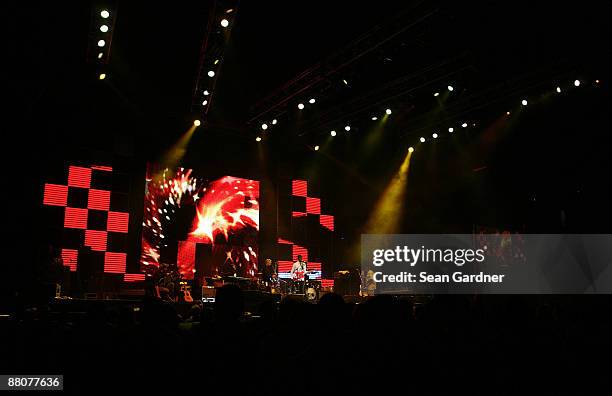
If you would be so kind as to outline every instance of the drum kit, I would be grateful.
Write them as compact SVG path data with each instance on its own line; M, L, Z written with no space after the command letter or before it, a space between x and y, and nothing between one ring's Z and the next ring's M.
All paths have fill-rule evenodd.
M321 282L318 280L308 278L317 273L314 271L304 271L306 272L297 271L291 279L282 279L275 275L272 277L271 281L263 281L261 272L257 274L257 289L274 294L289 295L294 295L304 297L304 299L310 302L314 302L318 301L321 288Z

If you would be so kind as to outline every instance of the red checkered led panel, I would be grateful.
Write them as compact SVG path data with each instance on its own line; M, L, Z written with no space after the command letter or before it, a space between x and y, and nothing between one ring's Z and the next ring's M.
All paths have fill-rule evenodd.
M104 263L104 273L124 274L123 280L127 282L144 281L144 274L126 274L126 264L127 256L126 252L116 251L109 251L109 237L128 233L129 225L129 212L111 211L111 196L114 192L101 187L106 173L113 172L112 166L102 165L94 165L89 167L70 165L68 168L66 185L48 183L44 184L43 205L51 207L61 207L52 210L63 210L64 218L63 227L67 229L76 230L77 239L73 236L75 231L71 231L70 246L64 246L61 250L61 257L65 266L69 266L71 271L78 271L80 252L86 249L93 254L99 254ZM85 188L87 195L86 207L72 207L68 205L86 206L81 197ZM80 240L79 246L74 246L75 242ZM101 223L100 219L106 219L106 223ZM70 200L71 193L75 195ZM106 218L102 217L106 211ZM96 180L102 180L96 184Z
M68 186L63 185L49 184L45 184L43 201L44 205L57 206L67 206Z
M122 233L127 233L128 231L129 214L122 212L118 212L108 211L107 227L107 231Z
M93 209L100 210L109 211L110 207L110 191L101 190L93 189L89 189L88 202L88 209Z
M90 188L91 180L92 168L87 168L75 166L69 166L68 183L68 187Z
M114 273L125 274L126 268L126 253L105 252L104 265L104 272L110 273Z
M304 180L292 180L291 184L292 190L292 197L300 197L299 202L303 202L301 198L305 198L306 212L292 210L291 214L292 222L302 222L302 227L304 223L302 219L317 216L322 230L334 232L334 216L322 213L320 198L308 196L308 183ZM293 237L289 238L285 238L279 237L276 242L280 245L291 245L291 257L283 257L283 260L278 260L278 270L280 278L290 278L290 272L293 262L297 260L297 255L301 255L306 262L308 271L313 271L308 275L312 279L321 279L323 264L317 261L315 262L309 262L309 251L308 246L302 246L292 241ZM300 243L308 245L306 240ZM320 252L320 249L314 249L315 252ZM329 280L325 280L327 285L330 284ZM314 260L321 260L317 256ZM331 283L333 286L333 279Z

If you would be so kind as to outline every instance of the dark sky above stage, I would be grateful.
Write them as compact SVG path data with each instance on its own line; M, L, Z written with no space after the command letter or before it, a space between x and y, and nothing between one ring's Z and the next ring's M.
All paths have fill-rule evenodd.
M190 107L200 49L206 26L210 1L149 2L120 0L107 80L102 84L90 75L85 56L92 1L42 2L12 1L3 6L3 24L6 29L2 78L9 121L2 138L9 155L3 156L3 169L20 169L23 175L24 199L20 200L5 194L3 205L10 208L17 203L28 209L40 205L40 187L48 162L75 156L75 152L111 148L114 136L132 136L137 158L143 161L153 159L179 137L192 122ZM412 73L433 62L466 53L466 65L471 67L469 87L480 90L538 68L546 71L559 64L587 73L610 72L610 2L581 2L577 3L520 1L433 1L424 3L438 10L435 18L420 31L403 35L353 69L349 68L351 78L378 86L385 83L387 62L393 65L393 73ZM318 0L304 1L242 0L219 78L210 118L227 128L196 135L190 147L192 160L206 158L220 165L239 162L246 151L256 152L253 136L244 130L250 107L294 76L332 54L378 24L387 22L417 1L378 0L374 2ZM371 164L359 163L351 149L333 153L338 160L319 164L328 186L350 195L358 191L364 205L350 209L357 213L340 213L349 207L340 201L342 194L334 192L339 217L361 216L354 224L360 223L398 162L401 145L391 138ZM395 128L399 134L410 128L410 119L394 109ZM414 208L425 213L434 193L424 189ZM460 207L448 211L466 216L454 220L462 224L471 221L471 212ZM16 217L8 220L21 224L20 233L27 234L35 218L24 221ZM600 130L596 127L567 131L567 135ZM442 206L456 191L448 191L439 198ZM357 173L368 182L363 184L351 177ZM13 210L8 216L17 216L25 211ZM453 163L439 160L440 166ZM282 145L279 150L292 150ZM301 152L294 157L301 161ZM446 176L459 181L456 175Z

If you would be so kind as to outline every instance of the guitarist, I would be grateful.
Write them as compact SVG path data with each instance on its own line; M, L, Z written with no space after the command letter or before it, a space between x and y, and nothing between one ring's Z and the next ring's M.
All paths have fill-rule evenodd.
M304 286L306 267L306 262L302 260L302 255L297 255L297 261L293 263L291 271L291 276L293 280L294 284L294 289L301 290Z

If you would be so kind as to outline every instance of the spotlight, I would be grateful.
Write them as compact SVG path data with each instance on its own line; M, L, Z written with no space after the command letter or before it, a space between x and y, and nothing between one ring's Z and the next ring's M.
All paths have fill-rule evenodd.
M439 92L435 92L437 93L434 93L434 97L438 97L439 96Z
M211 78L215 76L215 72L213 70L209 70L211 71L207 71L209 72L207 73L210 78L211 76Z
M467 123L463 123L462 126L464 128L465 128L469 125Z
M423 137L421 137L420 140L421 143L424 143L426 139Z
M314 150L317 151L319 150L319 146L317 144L315 147L314 145Z
M331 136L333 137L337 135L336 131L334 130L333 129L330 133Z
M298 107L299 110L303 110L305 106L304 105L303 103L299 103L297 107Z
M345 85L348 85L348 83L346 79L344 79L342 80Z
M351 130L351 128L348 124L346 127L345 125L345 131L347 131L347 132Z
M413 147L409 147L408 150L409 154L410 153L414 152L414 148Z
M313 98L312 97L309 101L310 104L314 104L315 103L315 99Z
M448 128L448 132L451 133L455 132L454 131L454 129L455 128L452 127Z
M261 129L263 130L267 130L268 129L268 125L264 123L261 125Z
M105 41L103 40L99 40L97 44L99 48L100 47L104 47L105 45Z
M259 142L263 139L259 136L257 136L255 140L258 142Z
M206 101L205 99L202 103L203 106L206 106L208 103L207 99Z
M556 91L557 93L561 93L561 88L560 87L556 87Z
M100 80L104 80L106 78L106 74L105 73L101 73L99 76L99 77Z
M206 97L207 96L211 93L207 90L204 90L203 93Z
M580 86L580 80L575 80L574 83L575 86L578 87Z
M387 115L391 115L392 113L391 109L386 109L385 112Z
M434 139L438 138L438 134L437 133L433 133L432 136Z
M227 28L229 26L229 22L226 18L222 19L220 23L223 28Z
M219 59L217 59L214 61L214 65L217 65L219 63Z
M506 115L510 115L511 113L512 112L508 111L507 110Z
M596 79L598 80L595 80L595 83L598 84L600 83L600 80Z
M527 106L528 105L528 101L525 99L523 99L521 103L522 103L523 106Z
M197 119L195 121L194 119L193 125L197 127L201 125L201 121Z
M106 10L102 10L100 14L101 17L105 19L107 19L110 15L110 13Z
M449 85L448 87L447 85L447 89L452 92L454 90L453 86Z
M108 32L109 29L107 25L103 24L105 25L101 25L100 27L100 31L104 33Z
M226 9L226 14L229 14L233 12L234 10L235 9L231 8L227 10Z
M273 119L272 121L272 125L276 125L277 123L277 119Z
M376 121L378 119L375 115L373 118L372 116L372 121Z
M101 51L98 55L98 59L101 59L103 57L103 53Z

